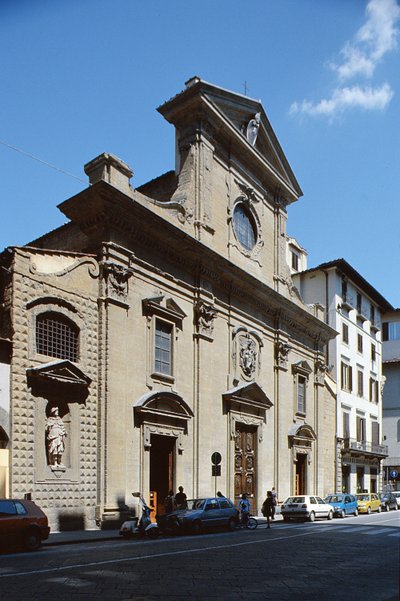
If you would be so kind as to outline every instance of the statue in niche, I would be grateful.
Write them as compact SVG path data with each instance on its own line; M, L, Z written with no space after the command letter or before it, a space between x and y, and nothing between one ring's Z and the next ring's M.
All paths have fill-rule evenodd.
M240 337L240 351L239 355L240 359L240 366L245 376L250 377L254 374L256 370L257 355L256 342L250 338L246 337Z
M67 435L67 432L63 421L59 414L59 407L53 407L50 411L50 415L47 419L45 432L46 438L46 447L50 466L59 466L63 467L62 460L62 455L65 449L65 439Z
M261 114L259 112L255 114L254 118L250 120L247 126L246 133L246 137L249 143L253 146L255 146L256 141L258 134L260 123L261 118Z

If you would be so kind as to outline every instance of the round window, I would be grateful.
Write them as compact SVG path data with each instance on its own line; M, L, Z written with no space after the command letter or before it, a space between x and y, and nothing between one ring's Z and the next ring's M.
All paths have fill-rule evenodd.
M252 218L249 211L242 203L238 203L234 208L233 219L233 224L236 236L242 246L248 251L252 250L256 242L256 229Z

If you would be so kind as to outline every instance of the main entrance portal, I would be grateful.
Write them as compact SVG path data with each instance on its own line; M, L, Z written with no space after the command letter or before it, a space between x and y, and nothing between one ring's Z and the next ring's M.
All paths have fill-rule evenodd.
M153 495L155 513L164 513L164 500L167 495L169 490L174 490L174 464L175 444L176 440L175 437L151 434L150 461L150 491Z
M251 507L251 513L256 511L256 500L255 496L256 486L256 427L247 425L237 422L235 436L235 504L237 505L240 499L241 493L246 493L249 499Z

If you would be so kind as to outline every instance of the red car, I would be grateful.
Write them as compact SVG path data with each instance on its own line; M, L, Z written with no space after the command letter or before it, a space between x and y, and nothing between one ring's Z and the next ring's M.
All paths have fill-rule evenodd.
M0 499L0 546L22 546L27 550L32 551L39 548L42 541L47 539L50 531L47 517L44 513L33 501L10 499Z

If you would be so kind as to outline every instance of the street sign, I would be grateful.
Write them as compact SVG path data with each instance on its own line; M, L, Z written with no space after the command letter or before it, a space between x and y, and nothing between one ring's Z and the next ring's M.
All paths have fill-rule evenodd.
M211 461L213 465L219 465L221 462L222 458L220 453L218 452L214 452L211 457Z
M391 470L389 476L390 474L390 478L395 479L397 478L399 474L397 470Z
M219 465L212 465L212 476L214 476L216 477L221 475L221 466Z

